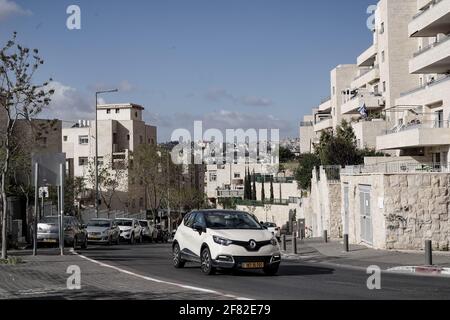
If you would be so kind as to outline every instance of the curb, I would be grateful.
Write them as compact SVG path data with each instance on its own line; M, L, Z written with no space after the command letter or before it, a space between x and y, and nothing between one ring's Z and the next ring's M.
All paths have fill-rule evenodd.
M387 270L388 272L407 273L411 273L423 275L440 276L450 277L450 268L437 267L429 266L400 266L402 267L397 267L391 268Z

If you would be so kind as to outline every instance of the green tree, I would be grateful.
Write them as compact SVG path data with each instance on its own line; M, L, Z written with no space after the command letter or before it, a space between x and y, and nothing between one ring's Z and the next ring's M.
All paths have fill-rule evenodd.
M295 173L295 178L298 184L299 189L305 190L309 190L311 187L312 172L314 168L321 165L319 157L315 154L308 153L310 154L304 154L301 158L297 169Z
M280 146L279 149L279 154L280 162L282 163L286 163L295 159L295 154L293 153L287 148Z
M32 50L16 43L17 34L15 32L11 39L0 50L0 111L2 120L0 137L2 149L0 163L1 182L0 187L2 210L2 246L1 259L7 259L7 216L9 212L7 198L7 192L11 170L11 161L14 156L16 146L14 142L14 135L17 123L21 119L28 122L41 112L42 108L49 105L51 96L55 91L48 88L48 81L41 84L34 83L34 76L41 65L44 65L44 60L40 57L37 49Z
M253 169L252 179L253 183L252 188L252 199L250 200L256 201L257 199L256 181L256 175Z

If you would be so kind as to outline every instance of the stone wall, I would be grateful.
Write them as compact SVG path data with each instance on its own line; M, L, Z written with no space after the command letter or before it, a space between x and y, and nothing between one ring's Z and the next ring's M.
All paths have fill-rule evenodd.
M415 173L413 174L377 174L353 175L342 175L342 189L349 187L349 216L348 221L349 239L351 243L358 244L364 243L378 249L390 249L419 250L423 249L425 240L432 240L434 249L437 250L448 251L449 247L450 227L449 219L450 201L450 174L442 173ZM361 203L359 190L360 186L370 187L371 217L372 221L373 239L372 243L365 243L361 233ZM342 191L342 215L344 220L344 199L345 195Z
M449 219L450 197L449 190L450 178L450 174L414 174L410 175L394 175L385 177L385 203L386 225L386 247L389 249L423 249L425 240L432 240L433 246L436 250L449 251L449 246L450 226Z
M259 221L267 222L271 222L275 223L279 227L285 226L288 221L290 217L290 212L296 210L297 214L295 218L300 219L304 217L299 214L299 208L298 204L291 204L289 205L276 205L256 206L243 206L239 205L236 209L240 211L243 211L255 214Z

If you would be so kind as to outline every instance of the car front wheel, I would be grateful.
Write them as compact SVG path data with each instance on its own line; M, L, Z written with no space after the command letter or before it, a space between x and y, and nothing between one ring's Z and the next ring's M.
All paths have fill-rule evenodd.
M173 263L175 268L182 268L185 266L185 262L181 259L181 252L178 243L174 245L173 252Z
M212 275L215 273L215 269L212 265L212 261L211 254L209 248L208 249L207 247L203 249L201 255L201 269L204 274L208 275Z

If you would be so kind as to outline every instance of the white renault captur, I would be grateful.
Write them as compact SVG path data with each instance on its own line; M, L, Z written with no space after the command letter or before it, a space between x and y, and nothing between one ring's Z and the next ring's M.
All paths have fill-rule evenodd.
M173 263L176 268L183 268L186 262L201 263L201 270L206 274L214 274L217 268L222 269L262 269L266 275L275 275L278 271L281 260L280 248L274 235L266 229L249 213L237 211L217 210L193 211L185 216L175 235L173 243Z

